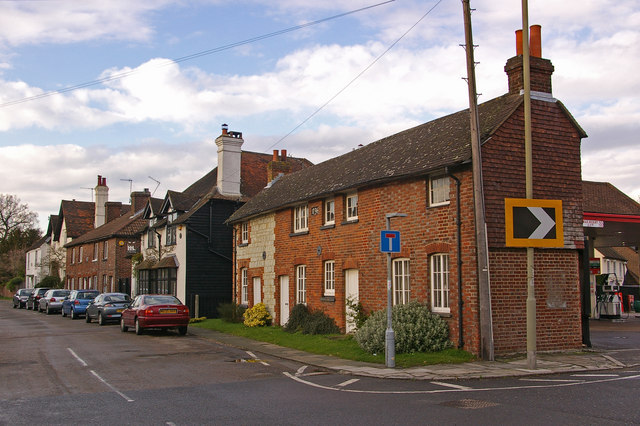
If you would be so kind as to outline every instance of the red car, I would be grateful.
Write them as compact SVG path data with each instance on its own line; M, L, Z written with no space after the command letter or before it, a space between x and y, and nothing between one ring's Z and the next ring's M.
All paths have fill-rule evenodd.
M122 332L127 332L129 327L134 327L137 335L142 334L145 328L158 328L163 329L176 328L180 335L186 335L190 317L188 307L182 304L176 297L169 295L153 295L145 294L137 296L129 306L122 313L120 325Z

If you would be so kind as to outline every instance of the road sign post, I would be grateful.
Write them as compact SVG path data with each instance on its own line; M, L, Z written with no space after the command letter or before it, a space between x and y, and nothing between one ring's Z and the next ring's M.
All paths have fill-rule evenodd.
M408 215L401 213L387 213L386 220L387 229L380 232L380 251L387 254L387 328L385 334L385 365L390 368L395 368L395 334L392 327L392 272L391 253L395 253L400 252L401 248L400 239L400 232L390 230L391 226L391 218L398 217L405 217Z

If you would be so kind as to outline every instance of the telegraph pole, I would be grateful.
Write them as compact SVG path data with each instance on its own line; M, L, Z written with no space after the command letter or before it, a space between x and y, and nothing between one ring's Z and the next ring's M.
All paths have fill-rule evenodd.
M472 160L474 201L478 288L478 294L480 309L480 326L481 352L483 360L494 360L494 348L491 307L491 295L489 273L488 246L486 226L482 171L482 165L477 104L477 96L475 76L474 46L472 36L470 0L462 0L465 31L465 44L467 68L467 78L469 94L469 100Z

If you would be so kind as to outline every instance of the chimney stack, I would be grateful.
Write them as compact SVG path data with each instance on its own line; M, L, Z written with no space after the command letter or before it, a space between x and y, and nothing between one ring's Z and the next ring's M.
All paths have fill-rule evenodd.
M222 134L216 138L217 151L218 155L217 178L217 184L218 190L222 195L235 196L241 196L240 188L241 180L241 148L243 143L242 132L228 131L228 124L222 124Z
M268 163L267 168L267 184L271 183L278 175L283 174L287 174L291 172L291 164L287 160L287 150L281 150L280 153L274 149L272 161Z
M145 208L151 196L151 194L148 188L144 188L144 191L135 191L131 193L131 213L134 214L139 211Z
M96 228L106 223L106 209L105 205L108 201L108 191L109 189L106 184L106 178L104 178L99 174L97 177L97 185L94 190L95 192L95 208L94 227Z
M530 83L531 91L548 94L552 94L551 78L554 68L550 61L541 57L541 25L533 25L530 29ZM506 64L504 69L508 76L509 90L510 94L520 94L524 89L523 58L522 59L523 49L522 30L516 30L516 56L509 59Z

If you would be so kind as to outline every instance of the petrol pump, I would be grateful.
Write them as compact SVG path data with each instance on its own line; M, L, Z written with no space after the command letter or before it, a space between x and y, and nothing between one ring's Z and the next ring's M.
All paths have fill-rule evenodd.
M604 274L596 275L596 313L598 317L609 318L619 318L622 310L621 290L615 273L608 273Z

